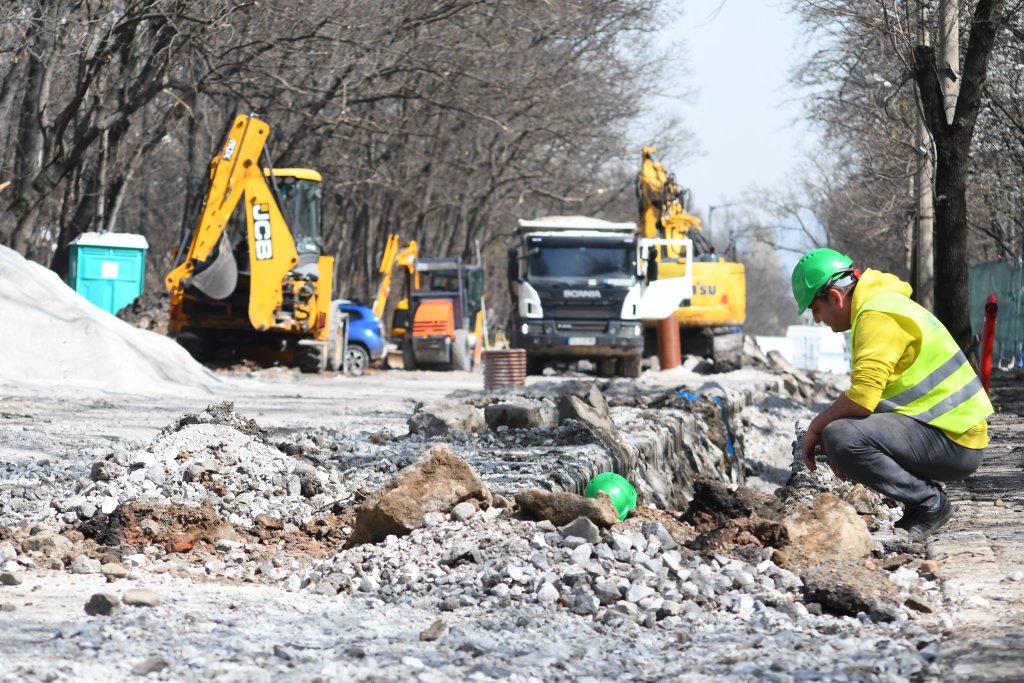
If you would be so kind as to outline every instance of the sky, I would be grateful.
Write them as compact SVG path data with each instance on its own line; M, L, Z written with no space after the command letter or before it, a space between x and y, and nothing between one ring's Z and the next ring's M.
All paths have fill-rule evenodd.
M712 227L728 225L734 211L739 212L741 194L753 187L783 187L788 173L802 160L802 151L812 143L806 126L798 123L800 108L786 82L793 67L797 64L800 45L797 19L785 13L779 0L681 0L682 17L665 28L660 38L665 46L685 45L680 60L690 71L682 79L696 90L694 96L683 101L666 98L657 106L681 117L704 155L692 157L691 150L659 149L659 157L681 185L691 190L690 210L706 219L713 205Z

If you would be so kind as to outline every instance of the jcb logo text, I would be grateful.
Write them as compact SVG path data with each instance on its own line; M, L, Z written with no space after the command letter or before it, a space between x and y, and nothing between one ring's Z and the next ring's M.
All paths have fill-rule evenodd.
M268 205L254 204L252 208L255 254L256 260L267 260L273 258L270 217Z

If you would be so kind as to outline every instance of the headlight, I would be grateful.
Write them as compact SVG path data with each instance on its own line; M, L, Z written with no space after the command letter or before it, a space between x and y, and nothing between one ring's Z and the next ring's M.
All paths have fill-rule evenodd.
M642 326L640 325L635 325L634 328L634 334L638 336L642 334Z
M529 327L530 327L527 323L523 323L521 326L521 332L524 336L525 335L529 333Z

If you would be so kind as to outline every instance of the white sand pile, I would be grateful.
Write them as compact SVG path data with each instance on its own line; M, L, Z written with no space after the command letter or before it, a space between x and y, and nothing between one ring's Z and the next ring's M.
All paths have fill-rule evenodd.
M108 391L132 393L163 393L179 390L182 385L202 389L212 389L224 383L173 340L155 333L139 329L98 308L69 287L53 272L0 245L0 384L51 384L100 388Z

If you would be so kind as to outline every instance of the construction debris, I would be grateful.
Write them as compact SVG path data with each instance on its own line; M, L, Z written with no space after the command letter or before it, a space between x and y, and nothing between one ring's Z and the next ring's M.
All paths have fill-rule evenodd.
M18 645L5 651L0 680L117 679L150 674L181 681L310 679L477 680L926 680L943 678L941 646L961 617L940 587L960 559L949 551L938 560L893 528L899 506L865 489L837 480L825 466L808 473L796 453L794 436L841 379L798 372L767 356L762 369L710 377L679 371L686 381L553 379L494 390L438 391L432 375L399 372L401 387L367 395L387 379L305 380L283 375L179 411L191 386L220 386L162 351L122 359L143 366L159 398L144 404L64 391L59 398L0 396L0 603L2 640ZM589 480L603 471L624 475L639 492L638 505L621 521L608 500L580 496ZM67 340L139 334L143 350L152 336L109 317L61 328ZM84 351L67 377L69 386L84 386L106 370L115 389L139 390ZM993 592L975 596L959 582L973 609L1004 613ZM1012 516L1015 498L1003 490L987 509ZM999 574L999 590L1013 594L1013 571ZM11 363L33 362L19 341Z

